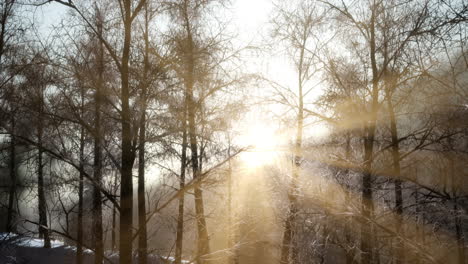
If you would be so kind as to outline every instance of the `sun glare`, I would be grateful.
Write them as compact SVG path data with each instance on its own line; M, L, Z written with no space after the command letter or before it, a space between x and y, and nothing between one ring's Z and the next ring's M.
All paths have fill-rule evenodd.
M234 9L239 25L244 29L252 31L248 33L253 33L268 20L268 15L270 10L272 6L268 0L257 0L253 1L249 0L239 0L235 2Z
M255 124L250 126L246 131L246 133L239 138L240 144L249 148L242 155L242 161L245 166L249 168L254 168L259 167L263 165L271 163L276 157L278 153L278 147L282 138L277 134L275 128L264 124Z

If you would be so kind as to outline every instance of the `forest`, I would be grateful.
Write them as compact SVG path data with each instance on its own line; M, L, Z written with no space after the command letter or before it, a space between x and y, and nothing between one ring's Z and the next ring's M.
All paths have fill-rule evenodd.
M464 0L8 0L0 0L0 263L145 264L316 264L423 264L468 263L468 26L468 2Z

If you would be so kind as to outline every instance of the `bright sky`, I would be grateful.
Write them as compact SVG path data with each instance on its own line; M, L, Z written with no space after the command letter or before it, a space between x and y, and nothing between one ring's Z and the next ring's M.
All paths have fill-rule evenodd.
M268 22L269 16L273 6L270 0L238 0L233 3L233 8L235 15L236 20L241 33L249 40L253 38L262 28Z
M280 129L277 120L273 120L265 115L265 111L269 110L279 114L280 110L279 106L269 105L267 109L254 107L246 116L242 122L241 135L238 140L243 146L251 146L252 150L242 155L241 159L247 167L255 167L272 162L293 138L291 135L295 135L295 128L286 128ZM255 45L269 38L269 20L272 14L273 6L272 0L238 0L234 2L234 11L238 29L240 33L240 40L247 43L252 41ZM297 88L297 74L294 69L291 61L286 57L279 54L267 54L262 58L254 58L245 62L248 64L247 68L253 71L259 71L270 79L284 86L290 86L294 92ZM312 136L319 137L326 135L327 131L326 127L322 125L315 125L310 128L314 131ZM271 92L271 87L260 87L261 91L256 91L260 95L266 95ZM312 97L320 91L311 92Z
M292 140L291 136L280 135L279 128L271 118L265 117L265 110L269 110L278 113L279 106L270 105L268 109L263 109L252 107L241 122L240 137L235 141L244 146L252 146L253 148L249 153L245 154L242 158L248 166L257 166L272 160L272 154L279 146L283 146ZM269 36L269 21L273 7L272 0L238 0L233 2L231 11L234 23L238 33L238 37L237 41L242 45L262 45ZM268 53L245 58L245 69L250 72L261 73L268 78L285 86L291 86L292 90L296 90L297 85L296 74L289 59L279 54L266 54ZM47 34L53 25L59 25L60 20L66 13L68 9L60 4L52 3L38 9L34 13L35 20L41 22L40 31ZM258 89L254 87L249 87L251 90L256 89L253 95L264 96L271 92L271 87L262 87ZM320 134L326 133L324 127L319 125L313 128L314 131L321 130ZM295 131L292 127L289 135L294 135Z

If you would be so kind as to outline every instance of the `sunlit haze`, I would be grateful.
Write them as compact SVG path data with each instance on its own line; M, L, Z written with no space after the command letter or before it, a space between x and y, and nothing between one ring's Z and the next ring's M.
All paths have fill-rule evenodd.
M468 264L468 6L465 0L231 0L2 0L0 10L0 264L44 263L97 264L311 264Z
M254 168L274 163L277 158L280 151L280 147L286 143L284 139L279 135L274 127L267 124L257 123L259 124L252 124L248 126L247 131L240 135L238 139L239 144L247 147L247 150L241 154L241 161L249 168Z

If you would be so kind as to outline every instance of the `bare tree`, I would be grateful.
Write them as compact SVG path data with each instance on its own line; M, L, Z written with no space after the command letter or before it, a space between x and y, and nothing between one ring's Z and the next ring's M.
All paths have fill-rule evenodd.
M131 263L132 249L133 188L132 169L136 157L134 144L133 140L134 138L132 126L132 115L130 105L130 88L129 84L130 78L129 63L131 52L132 30L133 22L145 5L146 0L141 0L135 5L129 0L117 1L120 7L120 16L122 20L123 34L121 56L117 54L117 52L106 40L96 27L93 26L80 8L71 1L56 1L69 7L76 11L79 15L88 25L96 35L114 62L120 74L121 86L120 93L121 109L120 113L122 130L121 141L121 166L120 211L120 263Z
M272 21L274 25L273 32L273 37L283 42L285 46L288 46L287 55L294 64L294 68L296 75L296 82L297 88L293 90L291 88L279 86L277 96L277 101L292 109L296 116L294 117L295 127L295 135L293 151L293 164L292 175L288 190L288 196L289 202L288 211L284 225L283 239L281 247L281 263L298 263L299 254L296 236L296 220L298 215L299 180L301 169L304 121L307 114L305 111L305 99L314 87L311 81L312 77L317 73L317 61L313 62L320 45L316 37L316 31L322 19L319 8L316 4L310 1L303 2L299 1L293 5L283 5L277 4L275 12L277 13L276 18Z

